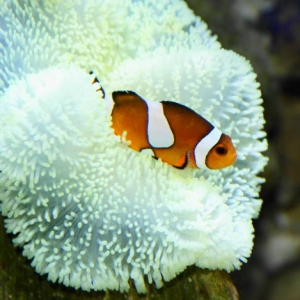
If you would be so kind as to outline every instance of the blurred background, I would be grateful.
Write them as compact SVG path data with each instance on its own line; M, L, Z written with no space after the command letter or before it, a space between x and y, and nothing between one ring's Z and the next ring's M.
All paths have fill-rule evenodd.
M224 48L233 50L250 60L261 84L262 95L264 102L266 124L265 128L267 132L269 143L268 155L270 159L269 164L265 171L266 182L263 186L261 194L264 201L259 219L253 222L256 230L253 253L247 264L242 267L241 271L233 273L232 277L242 300L300 300L300 0L187 0L188 5L207 23L212 33L217 35L219 40Z

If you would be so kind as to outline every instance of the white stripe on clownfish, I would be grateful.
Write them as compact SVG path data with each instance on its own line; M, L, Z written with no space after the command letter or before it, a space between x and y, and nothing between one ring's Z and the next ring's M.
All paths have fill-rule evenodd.
M174 142L174 135L164 114L163 108L163 104L159 102L152 102L145 100L148 108L148 124L147 128L148 140L150 145L155 148L168 148L172 146Z
M207 168L206 163L206 158L210 150L217 144L221 137L222 133L218 128L214 127L203 139L199 141L194 150L195 161L198 168Z

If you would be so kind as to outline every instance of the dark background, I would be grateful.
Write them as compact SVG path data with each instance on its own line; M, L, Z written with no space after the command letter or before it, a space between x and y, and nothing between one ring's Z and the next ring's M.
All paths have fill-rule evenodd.
M282 0L187 0L188 5L207 23L213 34L217 35L223 47L227 49L231 49L249 59L255 71L258 75L264 101L266 124L265 128L267 132L269 143L268 155L270 159L269 164L265 171L266 182L263 186L261 194L264 201L260 216L254 223L256 232L253 253L247 264L243 266L241 271L232 274L232 278L239 291L242 300L300 300L300 294L300 1Z

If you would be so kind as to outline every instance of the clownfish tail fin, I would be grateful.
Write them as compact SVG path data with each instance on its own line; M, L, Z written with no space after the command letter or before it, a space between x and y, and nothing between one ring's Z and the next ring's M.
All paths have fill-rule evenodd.
M98 89L96 89L96 92L100 92L99 91L102 93L102 97L104 100L105 96L105 91L101 85L100 82L97 77L93 77L92 84L96 84L98 87ZM90 71L89 74L92 75L95 73L92 71Z

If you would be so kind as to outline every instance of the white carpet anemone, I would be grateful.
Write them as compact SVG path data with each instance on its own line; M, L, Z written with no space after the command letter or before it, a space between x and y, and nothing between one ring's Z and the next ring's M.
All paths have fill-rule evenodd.
M150 52L160 46L166 49L171 48L187 48L194 47L199 49L203 47L213 49L221 48L216 38L211 36L205 23L195 16L183 1L165 0L161 1L141 0L55 0L0 0L0 90L0 96L3 88L25 74L33 72L56 65L77 65L88 71L93 70L103 80L124 58L135 57L141 53Z
M124 291L129 289L128 280L132 278L138 291L145 292L144 276L159 287L190 265L195 264L202 268L233 270L241 265L251 253L253 235L252 218L257 216L261 203L258 194L262 179L257 176L267 162L261 153L266 148L260 93L251 67L244 59L229 51L221 50L219 45L202 24L181 1L122 1L122 8L108 1L1 1L0 29L0 79L0 190L1 212L6 217L5 224L7 231L15 234L14 244L24 248L23 254L29 258L38 273L47 274L50 280L85 290L114 289ZM219 171L197 170L178 170L148 156L131 150L113 134L105 100L101 98L87 70L95 70L108 95L113 91L131 89L151 101L171 100L180 102L194 109L231 136L237 148L238 160L234 166ZM164 27L160 25L162 19L167 21ZM125 29L122 22L130 20ZM147 20L143 26L136 26L143 21Z
M266 164L268 159L260 153L267 149L267 143L263 129L264 122L261 94L259 90L259 85L255 80L256 76L247 60L231 51L221 49L216 51L206 50L196 51L198 50L172 51L166 54L159 50L150 57L143 57L139 59L124 61L111 75L108 82L103 83L107 88L107 92L122 90L133 90L147 100L156 101L169 100L181 103L191 108L210 121L224 132L230 135L237 150L238 158L233 167L213 172L204 170L194 172L192 176L200 176L204 174L208 181L215 183L219 186L223 186L222 195L227 197L231 206L238 210L238 217L252 218L257 217L261 204L258 193L260 189L260 184L263 180L257 176Z

